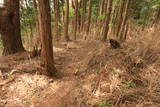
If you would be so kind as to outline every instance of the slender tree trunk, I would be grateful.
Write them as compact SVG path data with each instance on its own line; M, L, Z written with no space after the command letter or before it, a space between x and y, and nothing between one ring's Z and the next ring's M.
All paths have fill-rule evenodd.
M69 20L69 0L66 0L65 6L66 6L65 16L65 20L64 31L64 37L65 41L70 41L68 34Z
M124 36L121 41L124 42L126 40L129 28L128 24L125 25Z
M104 12L105 6L105 1L107 0L101 0L100 3L100 9L99 13L100 15L104 14L105 10Z
M59 4L58 0L54 0L54 35L57 41L59 41Z
M119 40L123 40L124 36L123 38L124 34L123 36L124 32L123 34L125 26L127 21L128 15L128 10L129 4L129 0L126 0L126 3L124 4L126 4L123 16L122 24L121 25L119 35L118 34Z
M56 68L55 70L54 63L53 54L53 50L52 46L53 46L52 42L51 29L51 22L50 7L49 0L38 0L38 4L39 12L38 14L40 27L39 28L42 46L41 53L41 59L43 66L44 64L45 73L50 76L55 74Z
M86 7L86 0L82 0L82 10L81 23L81 31L85 30L84 29L85 19Z
M75 41L77 37L77 33L78 23L78 0L75 0L75 13L74 26L74 39Z
M121 26L123 18L123 13L125 4L125 0L122 0L124 1L120 1L122 2L121 5L118 15L117 26L116 37L118 38Z
M65 9L64 11L65 0L62 0L62 23L65 24Z
M112 18L112 22L113 26L112 31L115 36L116 32L117 26L117 22L118 18L117 20L118 16L118 12L120 8L120 5L119 7L120 0L117 0L114 8Z
M111 17L112 8L113 0L108 0L108 3L106 16L104 24L102 30L102 35L101 33L102 37L102 41L106 41L109 29L109 25Z
M78 17L78 20L77 18L78 22L77 21L78 24L78 30L80 33L81 27L81 15L79 10L81 7L80 8L80 3L78 3L78 15L77 13Z
M24 50L22 43L20 29L20 23L19 6L19 0L5 0L4 3L5 7L4 8L0 8L0 31L1 35L2 43L4 47L3 51L3 55L15 54L14 53L25 51Z
M92 12L92 0L89 0L89 6L88 17L87 30L86 32L88 36L90 29L91 18Z
M39 12L37 5L37 0L33 0L33 4L35 9L35 14L36 28L35 26L36 30L36 33L35 38L36 38L34 42L34 48L37 49L40 47L41 49L40 35L40 30L39 32L40 27L39 29L40 25L39 23L38 19L39 21L38 14L38 10Z
M106 13L107 13L108 4L108 0L105 0L104 5L104 9L103 14Z

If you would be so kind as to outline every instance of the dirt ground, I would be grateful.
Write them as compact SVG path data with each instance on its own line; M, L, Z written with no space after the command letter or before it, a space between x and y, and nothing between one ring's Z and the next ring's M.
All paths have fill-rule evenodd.
M40 66L40 61L38 57L32 57L32 54L28 52L22 53L17 54L9 56L0 56L0 107L113 107L136 107L134 106L143 107L160 107L160 71L160 67L158 63L155 63L156 56L148 53L148 56L142 57L133 55L130 48L125 44L122 49L111 49L109 43L102 43L99 41L76 41L68 43L63 43L59 44L54 47L54 53L55 65L61 76L59 79L48 77L39 73L41 70ZM147 61L150 60L150 63Z

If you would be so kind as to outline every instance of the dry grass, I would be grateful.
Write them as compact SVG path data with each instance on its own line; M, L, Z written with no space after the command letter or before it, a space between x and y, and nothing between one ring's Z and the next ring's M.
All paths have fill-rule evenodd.
M1 91L0 95L5 95L3 96L7 98L0 98L5 99L8 103L17 102L23 103L23 105L30 104L34 102L34 98L40 98L35 100L40 102L39 103L48 104L56 103L58 104L62 103L69 104L68 107L74 106L75 107L79 106L86 107L92 107L96 105L101 105L117 107L148 107L160 107L160 57L159 59L160 49L159 47L160 43L160 30L151 29L147 29L143 31L139 30L141 28L135 28L130 31L127 41L123 44L124 48L122 49L111 49L108 43L102 43L99 41L94 40L88 41L80 41L68 43L65 48L59 47L54 47L55 57L55 62L58 63L57 68L63 72L64 78L57 80L50 84L50 79L47 77L42 75L24 74L18 75L18 76L13 83L11 83L0 90ZM14 68L20 71L24 70L27 71L38 69L39 61L31 59L21 62L15 62L24 59L20 57L19 59L13 60ZM96 27L91 33L92 39L97 39L99 32ZM4 89L9 90L6 94ZM42 100L47 99L47 103ZM10 58L11 62L14 58ZM5 104L4 100L0 100ZM13 97L9 96L12 95Z
M94 105L104 100L116 107L126 107L130 106L144 107L148 106L152 107L156 107L160 106L160 78L160 58L159 60L160 52L159 46L160 44L160 33L158 29L151 28L143 31L137 30L138 29L129 32L138 36L130 36L124 45L124 49L120 50L114 50L110 49L104 45L101 45L101 48L96 50L91 51L87 58L81 62L80 62L82 66L79 68L84 68L82 74L85 75L89 75L86 77L86 81L91 81L95 80L95 84L91 84L91 82L85 84L86 89L92 89L95 85L94 94L88 93L88 105ZM93 78L89 78L92 73ZM95 78L99 78L98 80Z

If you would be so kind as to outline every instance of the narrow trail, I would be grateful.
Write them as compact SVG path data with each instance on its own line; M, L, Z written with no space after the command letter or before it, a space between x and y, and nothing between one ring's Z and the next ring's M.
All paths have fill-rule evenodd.
M9 56L5 58L0 57L1 65L1 69L4 68L3 75L1 75L2 79L1 78L2 82L3 80L4 75L7 75L7 78L10 78L10 75L14 75L14 81L11 82L1 87L1 89L2 93L9 93L5 95L3 94L2 94L0 98L2 104L5 104L2 106L10 106L12 107L12 104L16 104L18 106L25 105L23 106L29 107L29 106L25 104L34 105L34 107L58 107L64 103L69 101L71 99L67 99L69 94L77 87L79 87L82 82L82 78L77 75L78 71L78 66L80 65L80 61L84 60L87 56L89 52L93 50L94 44L83 41L80 41L76 42L72 42L67 44L67 46L63 46L63 45L56 47L54 47L55 65L59 72L61 72L62 78L61 78L57 80L53 80L44 76L35 75L34 72L38 72L38 67L39 59L36 58L32 59L28 58L31 56L27 53L19 54L13 56ZM10 69L14 73L10 74ZM86 45L90 45L90 47L86 47ZM70 107L73 105L72 104L68 106ZM9 72L5 73L5 70ZM32 94L28 96L27 94ZM43 84L40 82L44 82ZM12 98L9 96L13 96ZM37 84L36 86L34 85Z

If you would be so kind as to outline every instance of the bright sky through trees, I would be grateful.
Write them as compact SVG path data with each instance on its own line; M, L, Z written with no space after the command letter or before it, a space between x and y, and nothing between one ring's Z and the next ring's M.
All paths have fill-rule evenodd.
M3 0L0 0L0 3L3 3Z

